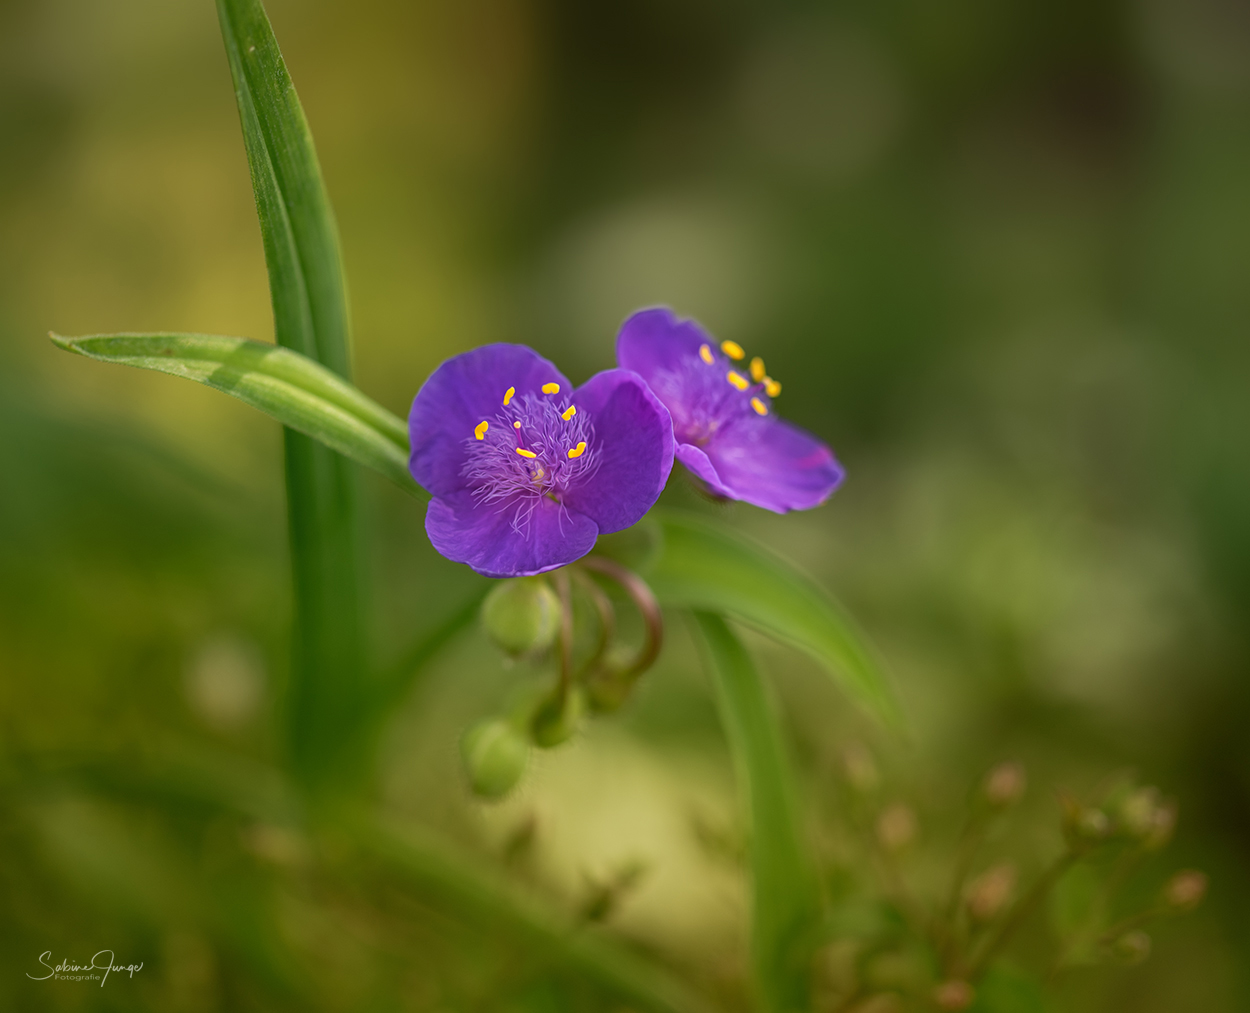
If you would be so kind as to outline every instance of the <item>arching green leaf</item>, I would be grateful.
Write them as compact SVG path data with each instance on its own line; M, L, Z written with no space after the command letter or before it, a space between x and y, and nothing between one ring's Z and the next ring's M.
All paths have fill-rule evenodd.
M821 586L784 558L738 532L696 515L657 510L652 516L658 525L659 547L641 569L662 604L726 613L769 635L800 648L822 665L852 698L891 725L900 723L898 707L883 672L849 617Z
M353 461L375 469L415 496L428 500L428 495L413 481L407 467L408 437L404 422L321 365L289 349L239 338L196 334L117 334L69 338L53 335L52 339L62 349L99 360L154 370L196 381L224 392L268 414L286 426L316 440Z

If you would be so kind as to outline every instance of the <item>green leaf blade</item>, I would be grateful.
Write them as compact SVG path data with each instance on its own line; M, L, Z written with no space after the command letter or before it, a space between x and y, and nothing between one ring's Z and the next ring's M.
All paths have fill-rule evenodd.
M660 534L660 549L641 571L663 605L726 613L771 636L803 650L826 669L849 696L892 727L901 726L900 712L887 680L860 633L833 598L812 579L772 551L737 532L696 515L672 511L654 511Z
M750 849L752 880L752 946L756 986L765 1009L772 1013L787 1013L810 1008L811 959L821 914L818 881L813 857L801 834L796 791L779 721L764 683L746 649L718 614L695 612L707 665L716 687L718 702L750 822Z
M355 462L373 468L415 496L428 500L428 495L412 479L407 467L408 441L403 421L324 367L289 349L240 338L194 334L115 334L68 338L52 334L52 340L64 350L102 361L158 371L198 382L233 396Z
M278 343L298 351L347 379L350 375L350 339L347 296L338 235L307 121L262 4L257 0L217 0L219 18L234 82L268 266Z
M219 20L233 78L269 274L277 343L309 357L345 379L351 375L348 306L338 235L307 122L260 0L217 0ZM295 594L296 633L287 722L291 758L308 785L349 785L361 777L362 757L352 754L349 733L369 693L364 631L363 578L355 476L348 461L289 427L284 433L288 515Z

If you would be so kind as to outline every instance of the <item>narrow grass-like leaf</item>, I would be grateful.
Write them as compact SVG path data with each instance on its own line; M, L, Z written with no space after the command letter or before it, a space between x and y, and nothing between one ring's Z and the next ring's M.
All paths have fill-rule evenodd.
M750 865L752 877L752 949L756 989L767 1013L789 1013L810 1008L811 956L820 914L820 900L814 860L800 830L795 787L778 718L760 675L746 649L718 614L695 612L707 664L716 687L718 702L750 824Z
M337 232L307 123L260 0L218 0L219 19L234 83L268 268L277 343L312 358L343 378L350 379L350 350L347 299ZM344 726L356 722L367 690L360 551L354 475L347 460L288 427L284 434L288 512L296 604L296 637L289 693L287 723L291 758L306 783L349 780L360 774L359 757L344 757Z
M323 366L289 349L240 338L193 334L116 334L67 338L52 334L52 339L60 348L95 359L159 371L199 382L237 398L358 463L373 468L415 496L428 500L428 496L412 479L407 467L408 437L404 422Z
M657 511L652 514L660 530L660 546L641 570L662 604L727 613L766 634L800 648L820 663L852 698L891 725L900 724L898 708L885 676L859 632L831 596L817 583L779 555L739 533L701 517L670 511Z

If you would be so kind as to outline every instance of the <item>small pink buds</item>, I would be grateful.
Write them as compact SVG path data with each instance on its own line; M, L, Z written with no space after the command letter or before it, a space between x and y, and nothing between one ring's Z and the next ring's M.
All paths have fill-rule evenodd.
M1024 767L1017 762L1009 761L1000 764L992 769L986 776L983 787L984 798L993 808L1005 808L1017 802L1024 794L1027 784L1027 777Z
M843 773L849 786L857 792L868 794L876 790L880 786L881 777L872 753L862 743L854 742L845 747L841 756Z
M1175 874L1164 887L1163 898L1168 905L1179 911L1187 911L1196 908L1206 894L1208 886L1208 877L1203 872L1195 870L1184 870Z
M1014 866L1009 863L1002 863L991 868L972 881L967 888L966 903L969 915L975 921L984 923L993 920L1003 909L1010 898L1016 883L1016 872Z
M961 1011L967 1009L972 1003L976 993L973 988L968 982L958 979L952 979L941 983L933 989L933 1001L940 1010L947 1011Z
M881 812L876 822L876 835L879 843L886 852L896 854L904 850L915 839L917 832L917 820L911 808L901 803L894 803Z
M1112 952L1117 959L1124 963L1132 965L1140 963L1148 957L1151 950L1151 937L1142 930L1135 930L1124 934L1115 940L1111 947Z

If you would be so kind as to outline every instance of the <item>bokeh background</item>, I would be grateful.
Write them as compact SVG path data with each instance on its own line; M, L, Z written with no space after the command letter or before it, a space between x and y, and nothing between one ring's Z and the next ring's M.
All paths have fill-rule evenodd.
M786 387L778 408L831 441L850 475L830 505L799 517L715 509L817 574L853 611L888 663L913 727L906 743L884 738L799 657L752 640L779 688L816 826L835 800L839 750L863 742L886 772L886 795L912 801L932 864L942 861L969 786L995 761L1022 759L1032 782L1015 846L1027 872L1058 847L1056 787L1081 792L1126 767L1181 801L1178 837L1151 877L1183 864L1209 871L1212 892L1201 911L1160 931L1151 960L1131 970L1073 973L1059 988L1065 1010L1250 1010L1250 341L1250 12L1224 0L979 0L810 3L518 0L272 0L269 11L312 125L342 233L352 295L358 384L398 414L442 358L486 341L528 342L578 380L612 364L615 327L635 307L664 302L762 357ZM62 355L44 335L179 329L270 338L266 277L228 70L209 0L4 0L0 5L0 858L0 1005L13 1009L285 1008L282 991L202 927L179 897L239 841L107 802L43 779L49 758L90 755L137 767L169 748L268 764L278 750L269 712L284 679L290 614L278 426L206 388ZM422 680L387 732L382 770L385 804L493 861L527 845L523 875L568 906L624 862L646 869L612 924L690 972L731 1007L742 999L745 890L734 852L733 778L709 693L682 625L627 712L541 759L515 797L490 808L469 800L455 746L465 725L504 706L521 675L470 636ZM473 937L420 921L401 932L390 914L298 884L275 900L278 926L327 1009L561 1009L564 998ZM377 656L391 659L470 590L471 575L431 553L417 505L367 476ZM148 962L140 975L102 990L25 980L41 951L84 957L105 946ZM257 827L243 843L273 866L298 866L298 843ZM693 492L674 482L673 502L698 506Z

